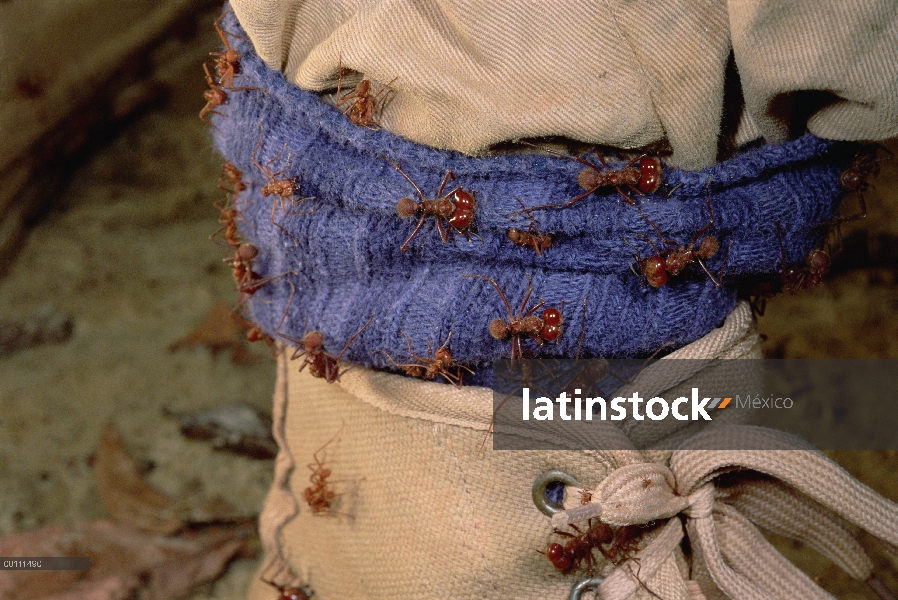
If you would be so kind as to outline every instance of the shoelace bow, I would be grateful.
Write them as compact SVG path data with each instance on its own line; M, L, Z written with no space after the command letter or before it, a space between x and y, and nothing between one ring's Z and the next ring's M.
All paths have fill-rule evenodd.
M856 580L867 582L884 600L895 597L873 574L873 563L843 521L865 530L894 548L898 548L898 506L859 482L836 463L793 436L764 428L741 425L727 425L697 434L672 454L668 465L647 462L638 451L615 452L616 461L629 463L612 471L591 493L592 510L573 511L582 490L568 488L567 510L553 517L553 525L562 525L600 512L601 520L612 525L638 525L668 519L659 532L644 548L614 569L598 588L602 600L624 600L642 588L673 556L685 534L692 547L692 576L707 594L716 587L727 596L736 600L787 599L829 599L833 597L783 556L764 537L758 527L801 542L823 554ZM734 484L720 485L720 475L736 472ZM763 450L742 450L738 448L767 448ZM709 447L734 449L702 450Z

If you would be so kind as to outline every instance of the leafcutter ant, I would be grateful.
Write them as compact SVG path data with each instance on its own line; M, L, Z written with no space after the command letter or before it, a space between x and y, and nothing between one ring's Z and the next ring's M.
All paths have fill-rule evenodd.
M704 235L714 224L714 219L709 194L707 201L709 220L707 224L697 231L689 245L685 246L666 238L657 225L645 216L641 208L637 208L645 221L653 228L660 239L668 247L660 251L649 238L643 236L652 246L655 252L653 256L643 259L638 253L634 255L641 273L652 287L658 288L664 286L668 280L668 275L675 276L681 272L690 264L694 262L698 264L713 283L718 287L722 285L721 281L723 266L717 278L709 271L704 262L714 256L719 248L719 240L713 235Z
M403 252L407 251L413 238L417 235L428 216L436 217L438 230L443 243L447 242L450 231L461 233L470 241L470 230L476 208L476 200L473 192L466 191L460 185L443 196L446 185L456 177L448 169L434 198L428 199L417 185L400 167L396 162L386 159L415 189L421 201L406 197L399 200L396 207L397 214L403 218L420 215L417 225L399 249Z
M474 373L469 369L455 362L448 347L451 333L447 337L443 345L433 352L429 343L426 357L416 356L412 350L410 339L406 333L402 332L407 341L409 356L417 362L413 363L397 363L390 355L383 351L378 351L385 355L396 367L402 369L407 375L430 381L434 380L437 376L441 376L459 388L462 388L462 369Z
M204 63L205 77L206 81L210 89L206 90L203 95L207 102L199 114L199 118L208 125L213 126L212 122L205 116L209 113L222 114L213 109L226 103L228 99L227 93L218 85L215 82L209 71L208 65Z
M595 150L596 155L600 162L600 166L581 157L571 156L524 142L528 145L539 148L550 154L573 160L587 167L578 174L578 184L585 192L563 203L548 204L532 207L531 210L538 210L554 208L566 208L582 200L603 187L613 187L629 205L637 204L623 189L626 188L639 195L654 193L661 184L662 165L657 157L643 155L633 159L620 169L611 169L600 152Z
M291 342L297 346L289 360L304 359L299 368L300 373L307 365L312 376L325 379L326 383L335 383L341 375L338 362L358 335L373 322L374 313L364 325L351 336L339 354L335 356L327 352L324 348L323 334L318 329L307 333L301 338L293 337L280 332L295 291L295 287L290 281L291 292L287 305L276 335L281 338Z
M263 140L263 136L260 123L260 138L252 157L252 161L257 168L261 172L267 183L260 191L263 197L273 196L272 201L271 222L285 233L298 245L297 241L287 229L275 221L276 208L279 205L283 215L304 214L300 211L287 211L287 204L294 206L299 202L308 198L293 198L298 194L299 188L297 178L279 179L287 167L277 172L273 172L270 165L278 160L283 153L279 154L267 162L264 166L258 162L256 157Z
M507 235L508 239L513 243L520 246L532 248L541 258L543 251L549 248L552 244L552 238L550 234L546 234L541 232L532 214L532 210L525 207L521 200L516 197L515 198L530 219L530 223L526 232L516 228L508 228Z
M589 575L594 575L598 569L593 552L598 551L603 558L614 565L620 564L625 556L639 547L636 539L639 529L635 526L619 527L616 531L609 525L597 519L588 519L585 531L574 524L568 525L574 532L553 529L553 533L568 539L564 544L556 542L549 543L545 551L545 556L556 569L564 573L569 573L584 566Z
M237 51L231 48L226 35L219 25L220 21L233 9L229 9L218 18L214 23L214 27L225 47L225 52L210 52L210 56L214 57L217 72L219 76L219 85L223 88L233 89L233 80L235 76L239 71L239 61L241 54Z
M876 176L880 170L880 163L895 158L889 150L877 144L872 144L861 148L855 155L849 168L841 174L840 181L844 189L857 193L859 207L861 212L847 217L837 216L830 224L837 224L866 218L867 210L864 193L869 187L867 180L871 177ZM880 147L890 155L878 159L877 154Z
M821 248L817 248L810 251L805 260L804 265L790 267L786 267L786 254L783 239L783 235L780 222L778 220L777 227L780 238L782 261L782 270L780 276L783 290L793 295L804 289L813 287L821 283L823 278L828 274L832 261L829 253Z
M345 425L345 421L334 436L317 450L313 455L314 462L307 465L312 472L310 479L311 485L304 490L304 497L312 511L316 515L329 513L332 504L340 495L329 488L328 480L332 474L332 470L325 467L324 458L319 456L328 446L336 440ZM329 483L339 483L337 480Z
M394 91L389 87L397 78L393 79L375 94L371 95L371 81L365 77L358 83L354 91L341 96L342 83L344 70L342 66L342 56L339 60L339 76L335 106L341 108L348 103L349 105L342 111L353 124L373 129L378 128L378 124L374 117L382 107L383 101ZM382 100L378 100L384 92L388 94Z
M512 349L511 356L512 360L522 358L523 354L521 342L521 337L528 335L540 346L547 342L552 342L557 340L561 334L562 314L560 310L550 307L543 310L541 317L533 314L546 304L542 300L529 309L526 308L532 293L532 281L528 281L527 291L517 315L513 314L510 304L496 281L492 278L480 275L465 275L469 277L476 277L485 280L492 284L500 296L507 310L507 321L497 318L492 321L489 326L490 335L497 340L511 339Z

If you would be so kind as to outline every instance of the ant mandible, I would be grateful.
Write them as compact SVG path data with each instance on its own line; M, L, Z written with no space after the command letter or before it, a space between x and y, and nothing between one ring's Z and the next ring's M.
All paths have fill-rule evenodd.
M530 211L554 208L566 208L582 200L603 187L613 187L630 206L637 203L621 188L627 188L640 195L654 193L661 184L662 165L658 158L644 154L632 160L620 169L611 169L600 152L595 150L596 155L601 163L602 167L581 157L571 156L524 142L527 145L539 148L547 153L575 161L587 167L578 174L577 182L585 192L563 203L555 203L531 207Z
M339 75L335 105L338 109L347 103L351 104L342 112L353 124L373 129L380 127L373 116L382 108L383 100L378 103L378 99L385 91L388 95L394 91L389 87L398 78L395 77L375 94L371 95L371 81L365 77L358 83L354 91L341 96L342 82L344 70L342 66L342 55L339 60Z
M551 247L553 241L551 235L541 232L532 214L532 209L526 208L519 198L515 197L515 200L521 205L524 212L526 212L530 219L530 223L527 230L523 231L516 228L512 228L508 229L507 234L508 239L513 243L520 246L532 248L541 258L543 251Z
M469 228L473 220L476 207L476 200L473 192L468 192L460 186L443 196L443 192L448 182L456 178L451 170L447 170L435 197L431 199L427 198L417 185L400 167L396 162L386 159L415 189L421 201L416 201L408 197L400 199L396 206L397 214L403 218L420 215L418 222L413 231L400 247L401 251L405 252L409 249L412 239L417 235L428 216L436 216L439 234L443 243L448 242L448 235L450 230L464 235L470 241L470 235ZM444 229L443 221L447 221Z
M474 373L469 369L459 364L453 360L451 352L447 347L451 336L451 331L444 344L433 352L428 342L427 357L416 356L413 352L410 339L404 331L402 333L407 342L410 357L418 362L414 363L397 363L390 355L383 351L378 351L385 355L396 367L402 369L407 375L430 381L434 380L438 375L443 377L457 387L461 388L463 384L462 375L462 369ZM454 373L449 370L455 368Z
M542 300L528 310L526 308L532 293L532 280L528 282L527 291L517 315L513 314L510 304L496 281L492 278L480 275L466 275L466 277L475 277L483 279L491 283L499 294L506 308L508 321L498 318L494 319L489 326L490 335L495 339L500 340L511 339L512 348L511 360L523 358L521 336L528 335L540 346L547 342L557 341L562 332L562 313L558 309L551 307L544 309L541 317L533 314L546 304Z
M670 247L660 251L651 240L642 235L652 246L656 254L643 260L638 253L634 255L641 273L652 287L659 288L665 285L668 280L668 275L675 276L684 270L689 264L696 262L710 279L717 287L721 287L722 268L716 279L707 268L704 262L714 256L719 248L719 241L714 235L704 235L714 223L710 194L707 199L707 204L709 215L709 222L696 233L688 246L681 245L674 241L665 238L658 226L654 222L647 218L640 208L636 208L645 221L651 225L663 243Z
M226 103L228 99L228 95L220 86L216 84L212 76L209 71L208 65L204 63L205 77L206 81L210 89L205 91L203 95L207 102L199 114L199 118L208 125L214 126L210 120L206 116L208 113L219 114L214 108L222 105Z

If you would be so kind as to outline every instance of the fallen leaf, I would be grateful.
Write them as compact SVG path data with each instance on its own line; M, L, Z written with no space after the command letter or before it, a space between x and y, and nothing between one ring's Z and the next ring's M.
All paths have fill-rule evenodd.
M204 320L192 331L184 337L169 346L169 351L173 352L183 349L193 348L202 346L208 348L214 355L226 350L231 352L231 360L236 364L252 364L261 358L247 349L245 343L246 326L235 317L231 309L223 303L217 302L212 305Z
M255 534L255 524L247 522L225 526L213 526L171 537L146 532L129 525L107 521L95 521L66 526L52 526L33 531L15 533L0 537L0 556L59 556L88 557L90 564L89 571L0 571L0 600L129 600L138 596L143 600L172 600L186 596L197 585L217 579L232 559L249 551Z
M94 467L97 485L104 508L115 520L133 525L141 529L166 534L171 534L183 527L184 523L176 514L178 509L176 500L147 483L140 471L138 463L128 454L121 437L114 425L110 424L103 431L100 446L95 456Z
M62 312L50 303L45 303L26 319L18 322L0 320L0 357L29 347L46 343L60 343L69 339L73 331L73 321L70 315Z
M271 431L272 424L270 415L264 414L252 407L242 403L228 403L212 409L183 413L165 410L164 413L177 419L183 435L190 439L211 441L215 448L258 459L272 459L276 456L278 449Z

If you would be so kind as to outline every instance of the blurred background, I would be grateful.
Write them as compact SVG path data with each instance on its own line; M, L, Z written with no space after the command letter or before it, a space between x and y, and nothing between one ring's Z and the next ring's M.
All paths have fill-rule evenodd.
M221 42L213 27L221 5L197 0L33 2L2 0L0 4L0 279L0 535L116 516L97 465L108 463L98 455L105 426L113 423L132 462L130 475L179 505L181 523L252 520L258 513L271 480L273 461L219 449L224 442L187 439L187 420L215 419L193 412L231 407L239 403L262 413L270 412L275 366L265 345L245 345L242 328L226 313L238 300L222 247L208 239L220 227L221 161L212 144L208 126L197 118L207 86L202 66ZM843 226L844 246L824 284L796 295L773 298L760 322L766 356L774 358L898 358L898 165L886 163L865 194L869 217ZM857 477L890 499L898 500L898 455L894 452L840 452L831 454ZM198 578L188 598L241 599L259 560L256 545L249 539L222 577ZM780 548L840 597L871 597L868 592L798 545L776 540ZM854 212L855 197L848 197L844 213ZM891 559L874 549L882 567ZM898 154L895 141L885 144Z

